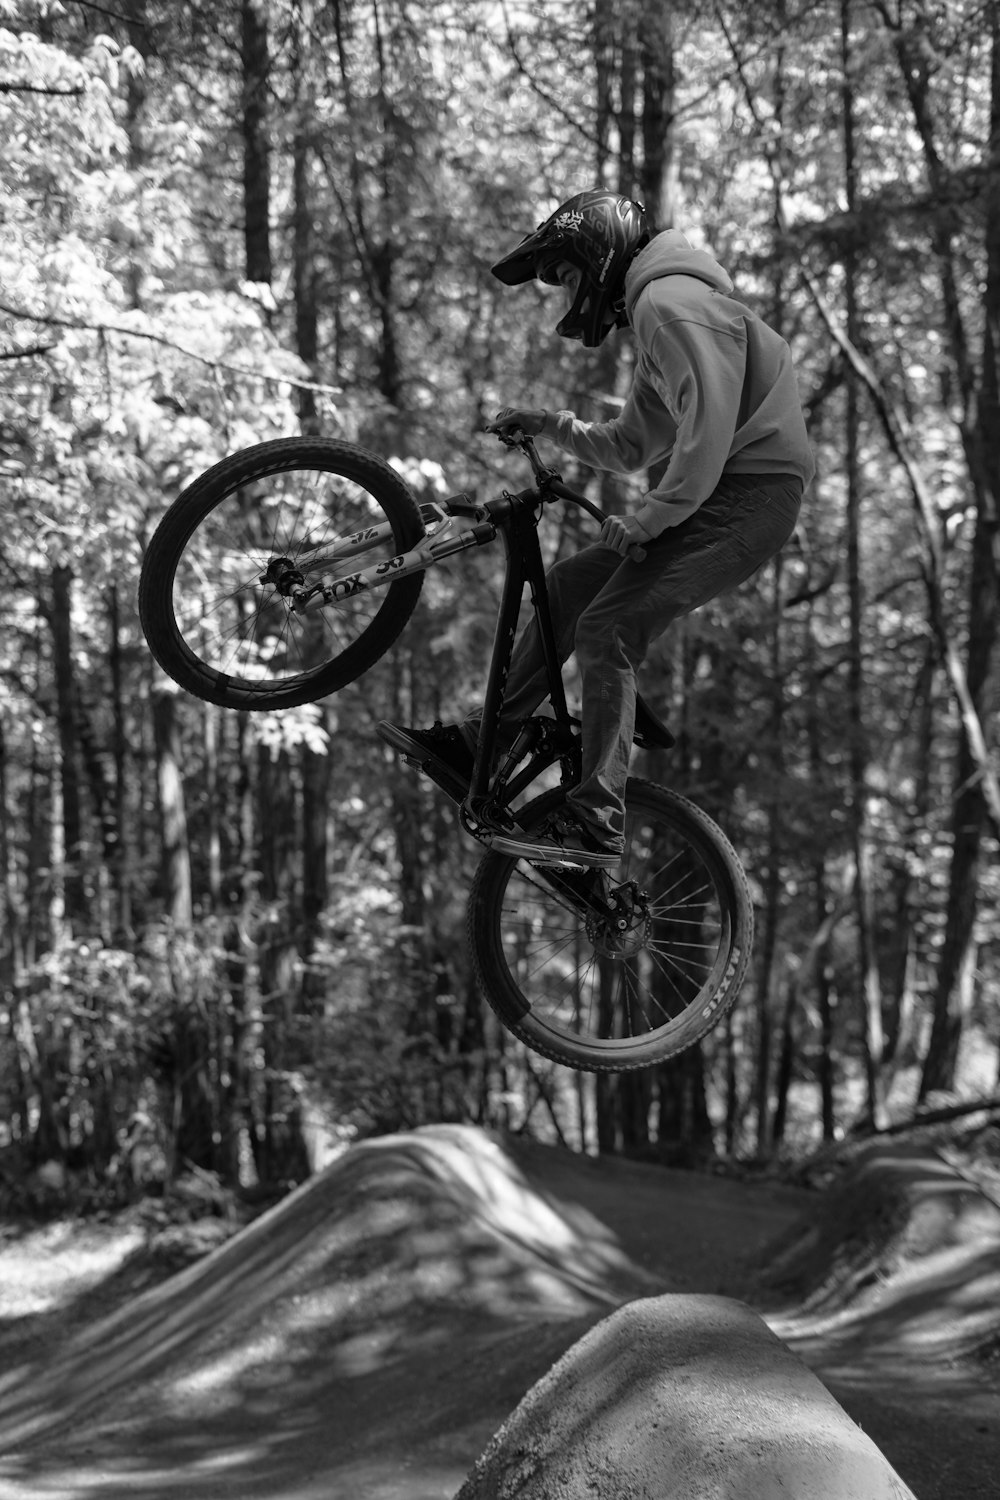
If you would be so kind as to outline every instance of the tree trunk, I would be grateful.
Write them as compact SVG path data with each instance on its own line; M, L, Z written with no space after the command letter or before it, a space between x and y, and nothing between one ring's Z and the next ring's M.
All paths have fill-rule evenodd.
M831 989L828 970L829 939L817 949L815 968L816 999L819 1018L819 1049L817 1061L817 1080L819 1085L822 1137L825 1142L833 1140L835 1132L834 1092L835 1064L833 1053L833 1021ZM810 600L805 624L804 663L806 686L806 727L809 772L812 784L818 787L823 784L824 764L824 731L817 697L818 683L816 669L816 631L814 617L814 601ZM827 857L825 849L817 848L812 861L812 880L816 929L822 931L829 909Z
M186 809L181 769L182 759L176 688L158 673L152 696L152 715L157 771L157 782L162 834L162 861L165 911L175 928L182 931L191 928L193 921L192 884Z
M312 214L309 184L309 157L303 136L298 132L293 145L293 291L294 295L296 351L315 380L318 360L318 317L316 297ZM318 431L316 396L311 389L300 388L298 392L299 416L303 431L308 433Z
M656 1069L657 1089L656 1128L658 1141L657 1158L664 1162L693 1168L704 1166L714 1155L713 1129L707 1106L702 1048L700 1044L691 1047L669 1062L661 1065Z
M242 114L245 264L247 280L270 286L272 278L272 266L270 240L270 153L267 125L267 96L270 66L267 8L263 0L241 0L241 57L243 81Z
M616 29L617 21L614 0L595 0L593 32L593 52L595 65L596 95L595 128L596 147L595 158L595 183L603 183L611 155L611 129L615 116L614 90L616 53Z
M867 739L864 702L863 586L861 564L861 507L859 459L858 379L850 366L845 373L845 464L847 484L847 558L849 601L849 643L847 704L851 826L855 872L855 915L857 928L862 1020L861 1034L866 1083L865 1115L868 1121L878 1125L877 1072L882 1050L881 988L874 936L871 854L867 804ZM857 176L854 135L853 57L850 48L850 0L841 0L842 107L847 209L852 216L857 209ZM860 321L856 291L857 258L852 248L844 257L847 336L856 348L860 343Z
M128 42L142 60L142 66L124 69L126 96L125 126L128 143L128 167L131 172L141 172L146 154L143 136L143 115L147 97L148 81L147 67L152 29L146 15L146 0L124 0L123 10L126 21ZM142 306L144 269L138 258L133 254L129 259L125 275L131 308L138 309Z
M939 226L936 244L955 357L967 396L963 433L976 502L976 523L972 546L968 627L967 689L975 723L989 723L996 709L998 696L994 658L998 624L997 546L1000 535L1000 455L995 435L1000 428L1000 18L996 4L989 6L992 47L991 135L986 155L986 266L982 366L978 389L968 390L972 370L955 295L948 292L955 279L950 232ZM977 909L983 838L990 816L996 829L996 807L990 805L996 784L979 775L981 756L964 715L956 765L953 828L954 839L945 936L937 970L932 1031L919 1089L919 1100L933 1090L952 1089L965 1012L963 974L967 971ZM900 63L923 142L932 187L938 171L927 92L929 78L923 59L913 57L910 41L901 31L897 38Z
M27 802L25 811L26 827L26 856L24 878L24 964L34 963L39 947L46 940L42 918L42 870L52 868L50 858L50 834L46 818L46 804L52 801L53 768L43 763L43 753L36 736L32 736L31 744Z
M328 899L328 838L332 764L330 754L324 751L318 752L306 746L302 750L303 815L302 852L302 889L303 953L307 959L320 936L320 918ZM327 728L328 712L324 710L320 725Z
M206 795L205 818L206 823L205 856L208 893L213 910L218 911L222 896L222 824L228 813L222 804L223 790L220 774L219 735L219 710L213 705L206 703L202 705L204 773Z
M907 1053L911 1038L912 1019L916 1006L914 991L915 957L914 926L917 914L914 903L920 899L914 861L922 832L927 827L932 803L932 759L934 751L935 695L938 660L936 642L928 639L924 661L915 690L916 736L911 758L914 794L908 813L891 885L892 928L887 944L887 981L885 989L885 1035L884 1058L890 1074L885 1083L887 1093L891 1075ZM902 767L892 777L898 784L905 772Z
M111 894L113 875L117 861L117 831L114 813L113 788L109 783L93 717L77 691L75 706L75 714L82 759L94 820L100 833L100 859L95 849L89 862L92 877L89 883L97 894L91 894L89 901L105 942L111 943Z
M295 336L297 353L315 381L318 361L318 319L316 291L314 228L310 174L311 154L308 143L309 132L314 126L314 111L306 70L308 51L307 17L300 12L296 20L292 63L294 80L296 117L292 148L292 276L295 311ZM316 397L313 391L300 388L298 392L299 416L303 432L318 432Z
M23 964L20 902L18 893L16 865L10 831L13 825L9 792L7 743L2 719L0 722L0 993L12 993L15 977Z
M637 126L636 111L636 92L638 72L638 44L631 8L624 8L621 29L620 96L618 158L618 190L630 198L636 191L637 175L635 155Z
M955 1072L965 1013L961 980L967 964L978 905L979 879L982 862L981 837L984 820L982 797L978 785L962 784L961 767L970 763L964 736L959 751L959 772L956 778L961 788L955 802L953 822L953 846L946 914L945 935L937 966L931 1035L919 1085L918 1103L933 1091L950 1091L955 1085Z
M674 151L675 77L672 9L661 0L643 0L639 29L640 53L643 79L642 114L643 163L639 183L640 197L658 228L668 228L674 222L672 182Z
M795 978L790 976L785 983L785 992L778 1038L778 1059L775 1073L774 1096L774 1108L770 1141L771 1147L780 1147L784 1139L788 1108L788 1097L794 1074L795 1040L794 1019L798 1004L798 988Z
M257 866L261 875L260 893L266 902L284 904L290 911L293 905L297 876L296 866L298 853L296 796L293 785L293 768L289 751L283 748L273 758L268 746L259 743L256 748L257 772L257 804L255 821L258 833Z
M71 921L83 913L83 844L80 781L75 702L71 615L72 570L68 565L56 564L51 573L51 606L48 615L53 644L53 672L56 694L56 715L58 735L61 823L60 844L64 865L59 875L63 883L66 917Z
M132 921L132 841L127 813L127 781L128 747L123 678L123 658L120 613L117 585L111 583L107 597L109 641L109 666L111 681L111 696L114 779L113 796L113 814L115 829L115 855L113 873L117 904L117 928L123 936L130 932Z
M771 1002L783 887L783 831L784 813L782 795L785 772L782 740L785 706L780 599L782 569L780 557L775 560L772 571L772 616L768 672L771 696L767 744L771 789L767 799L768 834L763 881L763 916L756 969L756 988L758 1004L758 1051L755 1091L757 1126L757 1154L762 1157L767 1154L770 1143L769 1107L770 1103L772 1037Z
M618 167L619 190L631 196L637 189L653 222L660 225L673 217L667 189L673 150L673 109L674 63L670 12L657 0L644 0L637 15L626 8L621 17L620 152ZM656 1073L661 1129L657 1150L703 1150L700 1134L705 1089L700 1067L694 1071L684 1062L662 1064ZM648 1081L641 1073L623 1073L613 1087L598 1091L599 1139L613 1134L627 1151L640 1152L648 1147L652 1097ZM614 346L603 365L600 389L614 390L618 348ZM637 185L634 155L637 122L640 127L643 157ZM642 78L642 121L635 119L636 69ZM696 1133L676 1140L668 1135L674 1128ZM613 1117L600 1126L600 1111L611 1111ZM648 475L651 487L663 471Z

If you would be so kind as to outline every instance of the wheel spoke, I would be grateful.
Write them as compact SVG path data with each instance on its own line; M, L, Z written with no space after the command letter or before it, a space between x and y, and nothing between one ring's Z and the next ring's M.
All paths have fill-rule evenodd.
M508 1026L539 1050L577 1067L635 1067L686 1046L728 1008L742 978L753 920L744 878L728 842L709 820L669 792L643 784L635 794L630 783L625 856L617 876L592 888L611 892L609 908L589 896L585 880L569 888L541 875L532 865L493 854L485 859L473 893L474 947L480 981ZM551 813L561 794L547 793L522 815L525 827ZM714 987L727 984L727 1003L708 1006ZM735 963L731 960L739 931L744 935Z
M276 588L261 581L272 560L284 557L308 579L320 577L339 538L393 519L364 485L338 472L292 465L261 476L236 462L229 483L220 478L216 499L188 536L173 577L172 610L180 636L210 672L243 684L249 691L263 695L316 673L332 658L340 655L369 630L387 600L389 590L370 595L363 593L345 603L297 616ZM392 534L364 555L365 566L394 555L413 542L403 534Z

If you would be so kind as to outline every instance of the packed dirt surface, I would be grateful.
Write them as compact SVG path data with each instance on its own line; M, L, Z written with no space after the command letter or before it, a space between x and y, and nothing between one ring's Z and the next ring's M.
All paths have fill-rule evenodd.
M165 1279L136 1221L44 1228L0 1237L0 1497L4 1500L175 1500L450 1500L494 1432L533 1384L591 1327L624 1302L667 1292L721 1293L748 1300L815 1371L921 1500L997 1500L1000 1463L1000 1205L931 1152L873 1149L823 1192L576 1156L563 1150L459 1127L434 1128L356 1145L323 1173L208 1255Z
M672 1293L629 1301L590 1330L525 1397L482 1455L454 1500L741 1500L917 1500L873 1442L847 1415L822 1383L747 1304L729 1297Z

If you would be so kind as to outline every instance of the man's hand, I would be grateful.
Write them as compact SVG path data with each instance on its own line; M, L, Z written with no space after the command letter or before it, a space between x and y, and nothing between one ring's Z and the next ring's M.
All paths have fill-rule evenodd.
M516 429L520 429L526 437L533 437L541 432L546 416L545 410L504 407L497 415L493 423L487 425L487 431L505 435Z
M601 543L622 556L638 561L645 556L644 546L653 539L652 535L635 516L611 516L604 522L600 536Z

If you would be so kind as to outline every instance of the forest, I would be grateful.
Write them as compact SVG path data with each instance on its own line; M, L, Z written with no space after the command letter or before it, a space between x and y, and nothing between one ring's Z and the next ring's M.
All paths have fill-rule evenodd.
M992 0L485 0L0 0L0 1197L54 1165L81 1192L126 1194L193 1166L239 1186L297 1180L330 1144L436 1121L471 1121L598 1151L687 1164L793 1158L846 1135L1000 1094L998 689L1000 673L1000 4ZM726 1023L672 1063L598 1080L545 1062L503 1032L477 992L466 948L465 903L479 852L446 799L380 743L374 725L448 720L480 701L503 557L486 547L433 570L408 629L375 670L321 702L281 713L230 713L182 694L152 660L138 623L136 588L145 544L184 485L228 452L284 434L321 434L357 442L393 463L419 501L459 490L487 499L528 478L484 430L500 405L518 401L604 421L619 410L632 373L628 334L588 351L557 338L558 290L501 287L489 266L569 195L597 185L620 191L718 257L744 300L790 342L817 466L794 540L754 579L671 628L645 664L641 689L676 734L675 750L637 752L638 768L705 807L736 845L751 882L758 933L747 983ZM637 505L649 478L591 473L548 448L542 456L605 508ZM582 544L587 518L554 512L541 536L551 558Z

